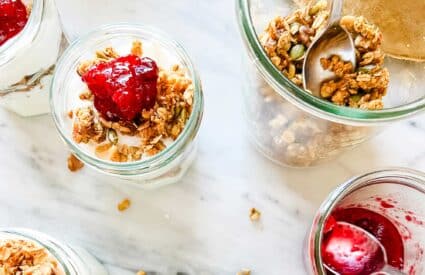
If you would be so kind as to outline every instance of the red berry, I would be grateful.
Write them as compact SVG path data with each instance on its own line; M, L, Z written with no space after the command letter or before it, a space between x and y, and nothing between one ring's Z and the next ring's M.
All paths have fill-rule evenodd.
M152 59L146 57L142 58L134 55L130 55L117 58L109 62L99 64L92 67L82 78L94 95L96 109L106 118L110 120L132 120L144 109L149 109L153 107L156 101L157 91L158 67Z
M28 20L28 16L26 7L21 0L0 0L0 46L13 37L19 33L25 26Z

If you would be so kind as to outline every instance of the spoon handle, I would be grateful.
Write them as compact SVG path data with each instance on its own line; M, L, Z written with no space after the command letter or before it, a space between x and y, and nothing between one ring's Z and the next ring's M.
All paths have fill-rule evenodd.
M330 14L329 25L332 25L338 21L338 24L342 16L344 0L333 0L331 4L331 10Z

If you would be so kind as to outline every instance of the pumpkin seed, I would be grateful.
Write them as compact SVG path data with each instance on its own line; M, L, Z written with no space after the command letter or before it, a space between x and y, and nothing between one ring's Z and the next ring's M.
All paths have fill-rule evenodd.
M297 44L293 46L290 51L290 57L292 60L296 60L299 59L304 56L305 50L305 46L301 44Z
M362 96L358 94L354 94L356 95L352 95L350 96L350 100L351 100L356 103L360 101Z
M300 29L300 25L301 26L299 23L295 22L291 24L290 27L290 33L293 35L297 33Z
M116 131L117 130L112 129L108 129L107 135L108 139L111 143L115 145L116 144L118 143L118 135Z

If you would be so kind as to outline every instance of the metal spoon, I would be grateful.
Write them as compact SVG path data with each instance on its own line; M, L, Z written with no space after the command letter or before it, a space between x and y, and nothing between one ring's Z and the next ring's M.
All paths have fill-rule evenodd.
M337 226L340 226L344 232L351 232L350 237L355 236L356 238L360 238L367 241L365 241L356 244L356 249L361 249L370 253L365 255L370 260L368 261L381 260L381 258L375 258L382 256L381 268L375 267L378 270L374 270L373 275L406 275L397 269L389 265L388 263L386 251L382 244L373 235L361 228L355 225L349 223L343 222L337 222ZM337 236L340 237L335 242L339 245L343 246L342 250L347 251L355 247L353 246L349 246L354 244L352 240ZM340 275L339 272L326 265L324 265L327 270L334 274ZM347 257L343 259L349 264L350 259L351 258Z
M320 63L320 58L327 58L333 55L340 56L341 59L347 62L351 62L355 68L356 60L355 48L353 40L349 33L341 27L339 23L342 16L343 4L344 0L333 0L327 28L313 41L305 56L303 67L303 81L304 89L309 91L314 95L321 98L320 89L322 83L335 77L334 73L323 69Z

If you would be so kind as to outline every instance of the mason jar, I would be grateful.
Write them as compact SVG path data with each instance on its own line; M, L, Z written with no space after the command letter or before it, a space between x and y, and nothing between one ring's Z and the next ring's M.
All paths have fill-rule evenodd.
M52 114L57 128L60 135L74 155L87 165L107 174L126 179L138 186L155 187L175 182L181 179L195 158L197 146L197 135L203 112L203 96L200 79L188 55L180 45L161 31L157 29L142 25L130 24L116 24L104 26L76 40L65 52L58 62L50 93L50 101ZM110 46L123 51L130 48L134 40L140 40L143 45L147 44L154 45L151 49L160 61L157 65L164 68L172 65L167 58L169 53L180 66L186 69L187 77L191 79L194 90L193 97L192 111L179 137L158 154L138 161L120 163L102 159L97 157L84 146L75 142L72 137L72 122L68 116L69 111L75 107L75 99L85 87L76 71L77 65L81 62L92 58L96 51Z
M61 274L74 275L107 275L108 273L98 260L96 259L85 250L81 248L67 245L49 236L39 232L28 229L20 228L2 228L0 231L0 242L3 241L18 240L28 242L36 245L44 249L46 249L50 257L58 263L58 269L64 272Z
M385 109L381 110L366 110L339 106L316 97L297 86L283 75L272 63L263 49L258 37L263 32L270 21L277 16L286 16L296 9L295 3L304 1L280 0L237 0L237 17L241 34L247 53L243 58L243 72L245 76L243 91L243 96L245 119L247 123L248 135L258 149L269 158L278 163L286 166L301 167L314 166L334 158L344 152L366 141L375 135L388 125L407 118L425 109L425 67L423 63L386 57L385 64L390 73L390 81L388 93L384 98Z
M321 254L322 241L326 222L336 209L359 208L370 210L383 216L389 220L397 230L403 242L404 256L402 274L418 275L425 273L425 256L423 252L425 248L425 206L423 202L425 198L425 173L405 168L388 168L367 173L349 180L335 189L322 204L318 210L308 234L304 250L304 257L308 274L323 275L328 274L325 270ZM380 228L381 233L385 228Z
M28 6L31 6L31 11L26 25L21 32L0 47L0 105L9 110L23 116L31 116L49 113L48 93L55 65L60 52L62 37L61 25L58 15L54 0L28 0L23 2Z

